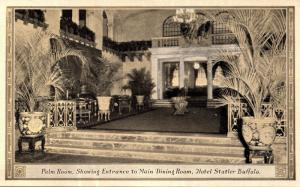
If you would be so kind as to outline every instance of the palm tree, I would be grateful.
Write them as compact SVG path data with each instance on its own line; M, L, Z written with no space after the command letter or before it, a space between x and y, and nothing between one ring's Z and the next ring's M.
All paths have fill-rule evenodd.
M281 101L284 100L284 92L278 92L285 89L285 56L286 16L284 10L252 9L236 9L234 10L229 10L215 17L215 21L223 22L232 32L236 38L239 51L239 53L226 50L220 50L217 60L228 62L229 66L229 70L227 78L223 81L228 90L223 94L226 101L234 100L237 93L245 99L252 110L255 117L261 118L265 115L261 112L261 108L264 102L269 99L274 104L285 103Z
M124 87L129 88L130 88L134 96L135 95L141 95L150 96L155 85L152 81L151 76L149 71L145 71L147 70L144 68L142 68L139 70L135 68L131 72L126 75L129 80L128 81L128 85Z
M82 63L83 69L87 70L87 65L86 58L82 55L80 51L74 49L68 48L64 45L62 40L55 36L44 31L40 31L28 39L20 32L16 32L15 59L16 57L15 65L16 73L15 71L16 94L17 98L25 102L28 111L35 111L38 107L39 97L43 95L43 92L51 87L54 88L55 98L58 98L64 91L64 76L58 64L61 61L66 58L71 56L79 58ZM51 38L56 40L56 45L51 45L50 40ZM86 73L82 73L82 77L86 75Z

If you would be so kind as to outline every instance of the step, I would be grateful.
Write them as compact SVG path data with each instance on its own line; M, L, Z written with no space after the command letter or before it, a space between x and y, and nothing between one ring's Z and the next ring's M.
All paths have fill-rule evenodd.
M151 151L146 151L124 150L118 150L118 151L106 149L101 149L89 148L77 147L55 146L46 146L46 151L52 153L62 154L83 155L93 156L100 157L126 158L134 159L138 159L158 161L168 161L168 162L172 161L180 163L203 163L226 164L239 164L245 163L245 158L242 156L236 156L225 154L191 154L173 153L169 152L167 153Z
M227 104L223 104L225 103L221 101L223 100L216 99L212 99L214 100L208 100L207 103L207 108L217 108L225 105Z
M164 143L183 144L203 144L232 145L242 145L237 139L230 138L223 135L215 134L205 134L183 133L173 133L151 132L144 132L136 131L138 132L132 131L129 132L121 131L93 130L80 130L76 131L64 132L59 132L51 133L47 136L50 138L61 138L82 139L105 140L121 141L150 142Z
M169 108L173 107L173 103L170 101L157 101L153 103L152 107L167 107Z
M104 140L84 139L80 138L76 139L56 138L51 138L47 141L49 145L55 145L75 147L79 147L92 148L100 149L123 150L147 151L173 152L197 153L199 154L203 153L220 154L233 154L239 156L244 156L244 147L240 146L226 145L204 144L194 145L196 144L178 144L168 143L146 142L138 142L126 141Z
M159 104L155 104L151 106L154 108L171 108L174 106L171 104L165 104L163 105Z

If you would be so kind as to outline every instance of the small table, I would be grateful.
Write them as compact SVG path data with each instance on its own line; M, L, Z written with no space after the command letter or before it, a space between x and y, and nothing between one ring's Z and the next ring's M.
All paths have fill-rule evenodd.
M42 135L30 136L21 136L18 141L18 144L19 152L22 153L22 143L24 142L28 142L29 146L29 151L33 153L35 152L35 144L37 141L41 141L42 152L43 150L44 152L45 142L45 137L42 133Z

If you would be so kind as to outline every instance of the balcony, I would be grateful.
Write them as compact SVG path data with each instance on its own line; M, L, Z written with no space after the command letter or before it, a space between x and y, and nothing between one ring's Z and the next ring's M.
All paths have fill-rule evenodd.
M44 12L42 10L36 9L19 9L15 10L15 20L19 19L24 21L24 24L30 23L34 25L34 27L41 27L45 29L48 27L48 24L45 23L45 19Z
M126 56L132 61L133 61L135 56L136 57L140 60L141 60L141 58L145 53L148 49L152 47L152 42L150 41L145 40L141 41L137 41L119 42L113 41L113 40L107 37L103 37L103 50L105 50L115 54L116 55L124 61Z
M107 50L111 50L115 52L121 53L126 52L143 51L149 50L147 49L150 48L151 48L151 41L145 41L147 40L139 41L134 41L122 42L118 42L114 41L107 37L103 37L103 47L107 49Z
M215 45L217 45L236 44L237 42L235 36L231 33L222 33L218 34L210 34L204 37L198 37L194 39L189 43L181 36L167 37L152 38L152 48L157 48L172 47L176 47L180 46L185 47L190 46L199 47Z
M64 38L75 41L80 43L91 47L95 47L96 46L95 39L95 33L85 26L81 27L74 22L70 19L62 17L60 21L60 35Z

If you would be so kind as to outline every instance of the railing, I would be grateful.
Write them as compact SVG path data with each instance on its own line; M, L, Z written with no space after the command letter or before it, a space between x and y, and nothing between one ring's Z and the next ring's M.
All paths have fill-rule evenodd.
M241 102L237 103L232 103L228 104L228 132L231 133L237 133L238 131L238 126L239 120L243 117L247 116L251 116L250 111L250 109L247 103ZM276 122L276 136L280 137L285 136L286 136L286 118L285 109L281 108L273 108L271 104L267 103L264 103L261 109L263 116L268 117L274 117Z
M25 24L28 23L32 23L35 27L38 26L45 28L49 27L48 26L45 22L44 12L42 10L38 9L16 9L15 12L15 17L16 21L18 19L23 20Z
M77 41L88 46L95 47L96 45L96 43L88 40L79 36L80 35L71 34L73 33L66 32L62 30L60 30L60 35L62 38L66 38L70 40Z
M65 100L61 100L59 101L52 101L48 103L49 110L48 119L48 127L53 128L57 127L70 128L76 128L76 102L74 101Z
M215 45L233 44L236 44L237 42L236 37L233 35L235 34L229 33L222 34L224 33L220 34L211 34L212 40L212 44Z
M237 43L236 39L234 35L230 33L227 33L223 34L210 34L204 37L202 36L200 36L190 41L189 42L194 46L203 46L218 45L229 44L233 44ZM169 47L186 46L187 42L182 36L177 36L173 37L166 37L152 38L152 47L155 48L165 47Z
M112 51L120 53L125 52L142 51L144 51L151 47L151 41L144 40L142 41L137 41L119 42L113 41L113 40L107 37L103 37L103 47L109 50L114 50Z
M70 37L79 41L82 42L86 43L92 46L95 46L95 33L85 26L81 27L74 22L70 19L62 17L61 16L60 25L60 32L62 36L66 37Z
M174 47L179 46L180 42L180 39L183 37L177 36L173 37L166 37L152 38L152 46L153 48L164 47Z

